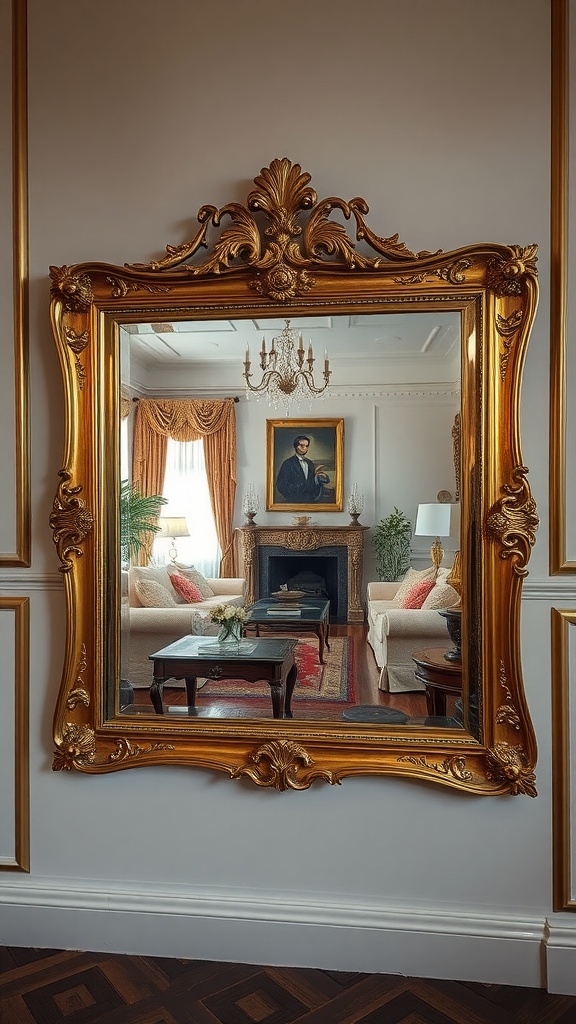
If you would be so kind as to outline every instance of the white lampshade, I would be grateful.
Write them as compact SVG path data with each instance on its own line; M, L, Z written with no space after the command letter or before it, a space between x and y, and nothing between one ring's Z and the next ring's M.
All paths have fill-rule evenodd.
M189 536L190 535L186 519L183 517L160 517L158 520L158 536L166 537L173 539L179 537Z
M418 505L418 509L414 534L418 536L439 537L449 537L451 532L451 515L452 505L448 503L437 503L426 503Z

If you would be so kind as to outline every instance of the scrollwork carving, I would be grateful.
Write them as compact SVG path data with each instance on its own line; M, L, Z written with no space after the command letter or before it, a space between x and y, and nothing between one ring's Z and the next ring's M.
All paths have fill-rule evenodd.
M536 267L538 247L535 243L524 248L517 245L510 246L511 258L505 260L500 257L495 257L488 262L487 285L500 297L517 295L521 294L524 280L527 275L537 276L538 272Z
M86 376L86 371L79 357L87 346L89 341L89 332L86 330L80 333L75 332L72 328L67 326L64 332L67 345L74 354L75 364L79 388L82 390Z
M465 782L469 782L473 779L473 775L466 767L466 757L462 755L458 755L447 757L440 763L429 763L425 756L417 757L409 755L398 758L399 762L410 763L421 768L447 776L451 776L455 779Z
M85 767L95 762L96 748L94 731L85 725L75 725L67 722L59 748L54 754L52 767L54 771L70 770L74 767L79 768Z
M536 511L536 503L532 497L526 478L528 471L527 467L519 466L513 471L512 476L517 485L504 485L502 489L506 496L502 498L494 505L487 518L487 528L490 535L501 542L503 548L500 555L501 559L514 558L514 573L524 577L527 573L526 565L530 556L530 548L535 544L535 532L539 524L539 518Z
M500 683L506 694L507 702L499 706L496 713L496 724L507 724L512 728L516 730L520 730L520 718L517 710L513 702L512 695L507 683L505 667L501 659L499 665L499 671Z
M524 794L536 798L535 774L528 762L522 746L515 746L505 743L499 743L487 751L487 778L500 785L504 783L512 795Z
M160 751L165 751L174 750L174 744L166 743L152 743L145 747L140 746L138 743L132 743L127 737L121 737L116 740L117 745L114 751L109 754L108 758L109 762L117 762L142 756Z
M247 776L258 785L264 787L273 787L280 791L291 789L300 790L307 789L315 779L322 779L334 785L337 781L332 772L320 769L306 773L305 778L298 778L298 772L303 768L310 768L314 763L312 758L301 744L290 741L277 740L264 744L250 754L248 763L240 766L231 772L232 779Z
M71 478L71 474L65 468L58 472L61 479L53 505L53 510L50 516L50 525L53 531L53 538L61 563L59 568L61 572L69 572L73 566L73 560L68 556L72 553L81 558L83 553L80 545L93 528L94 520L93 514L86 506L85 502L76 496L82 491L82 486L69 487L67 483Z
M433 254L426 252L415 253L408 249L397 234L384 238L377 236L367 225L364 218L369 209L365 201L358 197L347 202L334 196L318 202L317 192L308 185L312 177L299 166L284 158L273 160L253 181L258 187L248 195L246 206L232 202L219 210L212 206L203 206L197 215L201 228L193 240L177 247L167 246L165 258L146 264L125 265L130 270L163 271L172 270L193 257L205 245L208 224L219 227L224 216L231 218L231 226L223 230L214 245L213 255L201 264L184 268L191 275L218 274L230 269L232 261L240 259L256 271L251 285L258 293L280 303L305 293L315 286L316 280L306 271L322 265L344 266L349 269L379 269L386 260L398 262L416 260ZM342 225L329 219L332 210L339 210L348 221L352 216L356 223L356 241L363 241L379 255L375 258L361 255ZM263 214L268 220L268 225L262 232L256 214ZM298 217L304 211L311 211L303 227Z
M86 707L90 706L90 698L85 686L83 675L86 671L87 667L86 652L86 646L82 643L80 660L77 672L76 685L69 693L66 702L66 706L69 711L73 711L79 703Z
M496 328L499 334L503 339L503 350L500 356L500 376L503 381L505 378L511 348L514 338L517 334L522 324L523 318L523 314L522 310L518 309L505 318L498 313L496 319Z
M60 296L65 310L72 312L84 312L88 310L93 300L93 294L91 278L87 273L77 272L75 268L66 266L59 267L51 266L49 271L52 282L52 291Z

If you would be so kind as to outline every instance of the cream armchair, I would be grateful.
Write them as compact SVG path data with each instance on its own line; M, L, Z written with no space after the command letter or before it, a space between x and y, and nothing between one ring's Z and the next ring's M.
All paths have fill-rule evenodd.
M395 606L394 601L400 583L372 582L368 584L367 594L368 602L368 642L372 648L380 673L379 688L391 692L424 690L424 686L415 680L413 654L423 648L452 646L444 617L440 615L438 609L455 603L458 595L445 582L445 571L437 582L439 597L441 592L445 600L435 608L404 609ZM431 591L430 604L434 602Z

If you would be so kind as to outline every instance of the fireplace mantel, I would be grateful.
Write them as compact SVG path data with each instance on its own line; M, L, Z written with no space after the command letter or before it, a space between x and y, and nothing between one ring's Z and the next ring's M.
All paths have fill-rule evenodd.
M283 526L262 526L254 525L240 528L236 531L239 539L240 557L246 584L246 603L251 603L260 597L259 590L259 549L263 547L279 548L302 556L321 554L324 548L346 548L347 560L347 596L346 621L350 623L364 622L364 610L361 603L361 594L364 534L368 527L356 526L315 526L305 527Z

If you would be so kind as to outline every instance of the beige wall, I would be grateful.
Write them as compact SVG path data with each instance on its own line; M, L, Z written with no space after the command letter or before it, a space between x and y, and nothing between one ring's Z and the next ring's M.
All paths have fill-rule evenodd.
M546 573L549 160L549 6L541 0L355 0L271 2L267 0L120 0L29 0L29 100L33 567L4 584L31 594L31 876L0 876L0 898L6 905L0 943L142 950L173 954L544 984L539 949L551 905L549 608L555 594ZM320 194L367 198L370 225L380 236L397 232L411 249L449 249L473 242L539 243L542 298L525 371L524 456L542 519L523 611L525 683L539 741L539 799L481 800L400 780L359 779L302 793L266 793L199 770L149 769L94 778L51 773L51 716L61 672L64 630L63 598L47 522L62 455L62 404L58 365L48 323L48 266L87 260L144 261L191 236L198 206L244 200L259 169L281 155L303 164Z

